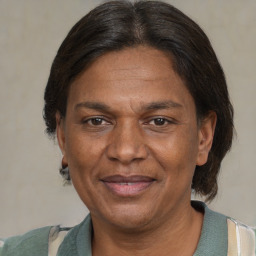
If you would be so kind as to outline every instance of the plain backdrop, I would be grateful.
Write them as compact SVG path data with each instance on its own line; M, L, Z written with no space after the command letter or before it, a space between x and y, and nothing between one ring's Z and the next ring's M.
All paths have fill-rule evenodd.
M62 179L58 174L61 158L61 154L56 143L48 138L44 132L45 127L42 119L43 99L43 94L52 61L60 44L72 26L91 9L101 2L97 0L0 0L0 79L1 83L0 106L1 111L0 120L0 139L1 143L0 154L0 195L1 199L0 216L0 236L4 237L22 233L36 227L59 224L69 226L79 223L88 212L76 194L72 186L63 186ZM220 189L217 198L210 204L211 208L251 225L256 225L256 173L255 169L256 161L256 102L255 98L256 92L256 0L169 0L168 2L179 8L200 24L209 37L225 72L232 100L235 110L235 125L237 133L232 150L223 163L219 180Z

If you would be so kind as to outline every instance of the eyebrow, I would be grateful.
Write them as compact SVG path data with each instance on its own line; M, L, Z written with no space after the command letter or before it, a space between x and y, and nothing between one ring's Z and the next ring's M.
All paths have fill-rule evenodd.
M82 108L86 108L102 111L106 111L110 109L110 107L103 103L97 102L80 102L82 103L78 103L75 107L75 109Z
M184 106L180 104L171 100L167 100L169 101L164 101L154 102L147 104L144 106L143 105L143 109L148 110L148 111L151 110L165 109L176 108L181 108Z
M141 109L145 111L159 110L162 109L181 108L184 106L180 104L171 100L167 100L169 101L165 101L153 102L143 105ZM77 110L79 108L86 108L100 111L105 112L111 110L111 107L103 103L99 102L94 102L86 101L88 102L83 102L79 103L75 106L75 110Z

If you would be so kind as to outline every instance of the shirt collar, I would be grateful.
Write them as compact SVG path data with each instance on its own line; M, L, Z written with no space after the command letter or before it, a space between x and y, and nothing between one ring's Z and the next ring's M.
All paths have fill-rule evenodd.
M198 201L192 201L191 203L194 208L200 210L204 211L204 218L203 225L199 242L194 256L216 256L214 255L223 256L227 256L228 246L228 238L227 221L227 217L223 215L213 211L208 208L205 203Z
M194 208L200 211L204 211L204 218L202 230L199 242L194 256L216 256L214 255L222 256L226 256L227 254L228 243L227 218L223 215L215 212L209 209L203 202L197 201L192 201L191 203ZM57 256L66 256L70 255L77 256L92 256L91 248L92 226L90 214L89 214L82 223L76 226L68 233L60 247Z

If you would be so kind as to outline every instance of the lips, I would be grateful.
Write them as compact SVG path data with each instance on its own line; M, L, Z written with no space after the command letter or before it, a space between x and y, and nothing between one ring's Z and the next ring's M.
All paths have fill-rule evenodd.
M119 175L115 175L113 176L109 176L101 180L108 189L114 193L120 196L134 196L149 188L154 182L156 180L150 177L142 176L135 175L137 176L127 176L129 177Z

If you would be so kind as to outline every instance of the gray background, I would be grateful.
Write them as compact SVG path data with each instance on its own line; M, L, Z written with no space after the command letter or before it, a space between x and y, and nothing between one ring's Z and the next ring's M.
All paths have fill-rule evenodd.
M47 80L51 63L60 44L71 27L77 21L87 12L101 1L77 0L0 0L0 75L1 83L0 106L1 110L0 121L0 139L1 143L0 156L1 163L0 174L0 194L1 198L0 217L0 236L7 236L21 233L33 228L48 225L60 224L69 226L78 223L83 219L87 211L76 194L72 186L62 186L62 180L58 174L61 158L61 154L56 143L48 139L44 132L45 127L42 119L43 99L43 93ZM171 0L167 1L179 8L200 24L210 38L225 71L233 104L235 109L235 123L237 134L232 150L223 162L222 171L219 181L220 187L219 194L210 207L252 225L256 225L256 174L255 170L256 160L256 130L256 85L256 0Z

